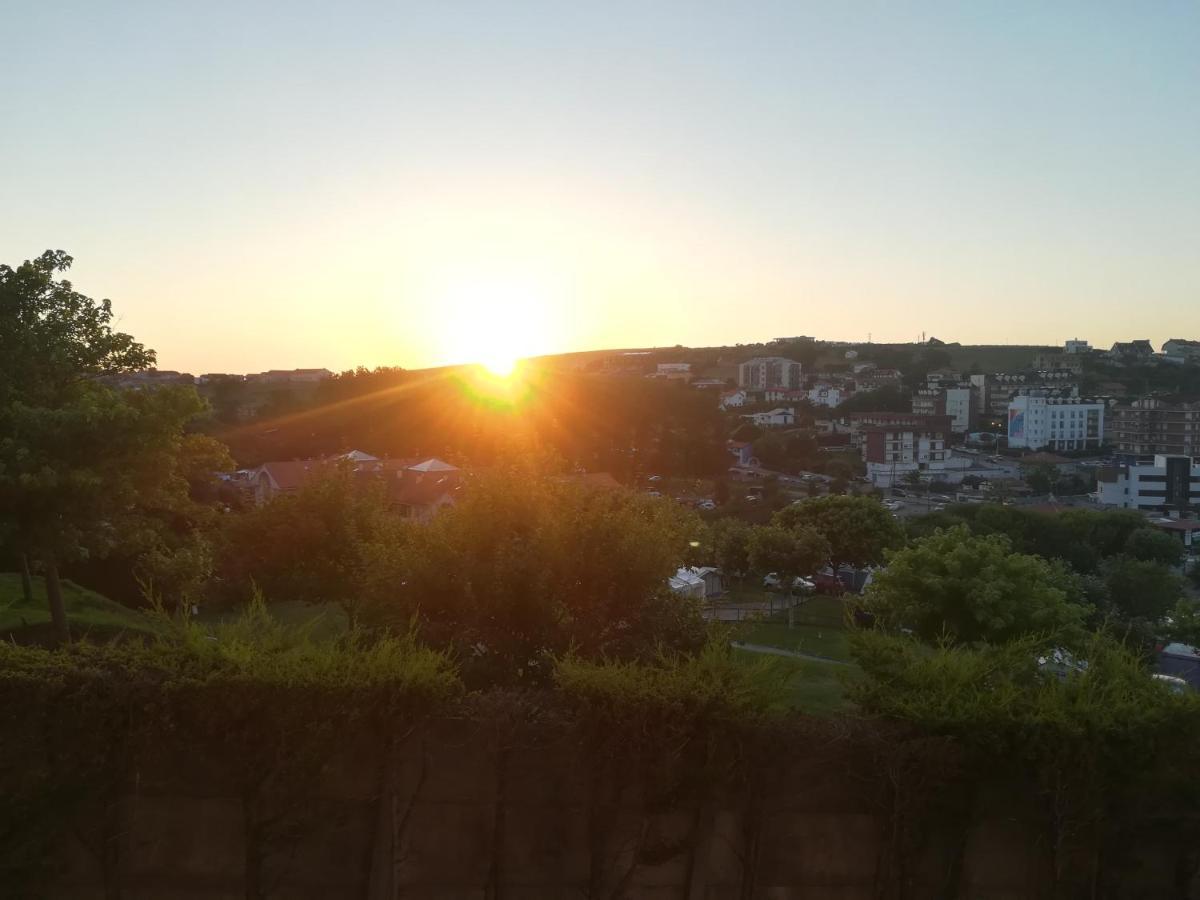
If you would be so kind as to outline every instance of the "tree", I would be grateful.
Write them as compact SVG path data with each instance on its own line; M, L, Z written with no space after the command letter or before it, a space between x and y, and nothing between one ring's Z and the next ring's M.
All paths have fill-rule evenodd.
M876 498L828 496L808 499L781 510L775 517L776 524L790 528L805 526L813 527L829 542L831 563L836 567L844 564L861 567L883 563L885 550L898 546L903 542L903 532L890 514Z
M1142 528L1130 534L1125 543L1123 553L1138 560L1158 563L1169 566L1178 566L1183 554L1183 544L1174 537L1161 531L1148 528Z
M111 327L112 312L109 300L96 301L73 290L70 282L53 277L71 266L71 257L58 250L16 267L0 266L0 538L6 531L22 553L40 562L45 571L51 616L58 639L70 639L60 584L60 565L77 559L101 557L120 548L139 550L160 547L164 528L187 498L187 482L177 471L184 425L204 408L193 389L164 389L140 392L117 392L99 382L104 377L145 369L154 363L154 353Z
M1036 494L1048 494L1052 492L1057 478L1057 472L1053 465L1045 464L1039 464L1029 468L1025 476L1025 480L1030 489Z
M805 527L786 528L777 525L754 528L749 543L749 561L751 569L760 573L774 572L790 594L794 580L800 576L811 575L824 565L829 556L829 545L825 538L813 528Z
M584 657L650 655L660 646L687 647L704 633L696 611L667 590L667 580L686 561L692 543L703 536L703 525L695 515L677 505L630 492L599 490L546 478L523 466L503 467L472 479L457 502L427 525L367 543L360 585L364 621L406 630L415 617L425 639L459 649L471 670L501 680L532 678L547 655L573 650Z
M864 596L864 608L888 629L910 628L921 639L933 643L945 637L959 644L1008 642L1029 635L1041 635L1067 644L1080 636L1088 608L1075 601L1080 589L1067 569L1032 555L1013 553L1010 541L999 535L975 537L963 525L947 530L941 530L889 555L888 566L878 573Z
M35 406L52 406L71 395L80 384L102 377L143 370L155 364L155 355L127 334L111 330L111 302L106 299L97 301L78 293L66 279L55 281L54 273L68 270L74 260L65 252L48 250L35 260L28 260L16 269L0 264L0 405L16 401Z
M750 542L753 530L749 525L736 518L724 518L714 523L711 528L711 537L714 559L716 563L724 572L741 581L751 571L750 558Z
M1183 595L1183 580L1165 565L1159 562L1124 556L1117 556L1103 562L1101 571L1111 603L1124 620L1144 620L1158 623L1176 604Z
M247 602L258 588L268 600L287 600L318 604L328 602L342 607L351 623L357 620L362 600L362 581L370 575L365 551L369 542L404 541L404 522L389 507L382 481L359 483L350 470L330 465L329 470L316 475L293 493L281 495L264 505L231 518L225 530L216 579L223 601Z

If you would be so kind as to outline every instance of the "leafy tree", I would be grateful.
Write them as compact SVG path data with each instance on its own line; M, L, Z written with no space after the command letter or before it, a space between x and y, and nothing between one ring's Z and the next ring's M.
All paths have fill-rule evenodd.
M1172 640L1192 646L1200 646L1200 605L1189 599L1181 598L1171 612L1171 621L1168 630L1168 635Z
M28 260L16 268L0 264L0 405L17 402L33 406L53 406L73 396L80 384L103 377L143 370L154 365L155 355L124 333L113 331L111 302L106 299L98 301L76 292L68 280L55 280L55 273L68 270L74 259L62 251L47 251L35 260Z
M361 584L365 621L405 629L415 616L428 639L459 648L473 673L503 680L544 677L546 656L572 650L588 658L654 653L657 646L689 646L704 635L697 610L667 590L666 581L687 559L691 543L702 536L703 525L695 515L677 505L630 492L597 490L541 477L523 467L502 468L472 480L455 506L442 512L430 524L368 542Z
M787 440L781 435L774 433L767 433L755 440L752 444L754 455L758 458L762 465L771 468L782 468L789 458Z
M809 527L796 527L790 528L775 525L754 528L749 543L749 561L751 569L760 573L774 572L789 592L796 577L813 574L826 563L829 553L829 544L819 532Z
M1068 571L1036 556L1014 553L1009 541L1000 535L973 537L965 527L960 526L940 531L888 556L888 566L878 573L864 596L864 606L879 622L892 629L909 628L923 640L934 642L945 637L956 643L1003 642L1037 634L1065 642L1078 638L1088 609L1075 601L1080 589Z
M344 609L352 623L357 620L362 599L362 581L370 576L366 555L368 542L403 541L405 524L389 506L382 482L359 483L350 470L330 465L329 470L314 477L295 492L279 496L268 503L231 518L224 533L215 587L219 598L227 602L249 600L257 588L267 599L336 604Z
M145 369L154 362L154 353L111 327L111 303L84 296L54 275L69 268L72 258L58 250L16 267L0 266L0 533L44 567L52 621L59 640L69 639L60 581L60 566L73 560L102 557L118 550L170 552L163 539L168 525L188 503L188 483L178 470L184 425L204 408L193 389L117 392L101 384L100 378Z
M902 543L903 532L890 514L875 497L829 497L810 498L781 510L775 517L776 523L787 528L806 526L814 528L829 542L829 558L835 567L845 564L860 567L882 563L885 551Z
M186 481L177 470L184 425L203 409L194 390L165 389L121 393L95 384L82 385L55 407L27 406L16 401L0 412L0 528L6 528L21 551L44 566L52 620L60 641L69 638L60 585L60 566L74 561L106 557L117 552L134 555L153 551L161 564L172 551L168 527L179 517L186 519L190 505Z
M1111 602L1123 619L1158 622L1174 607L1183 594L1183 579L1162 563L1123 556L1116 556L1104 562L1101 571Z
M1139 560L1158 563L1169 566L1175 566L1179 564L1183 554L1183 546L1179 540L1164 532L1149 528L1142 528L1130 534L1125 543L1123 552L1127 555Z
M750 544L753 528L736 518L724 518L714 523L711 529L711 540L715 562L724 572L741 581L750 571Z
M1057 478L1057 472L1053 465L1039 464L1029 468L1025 475L1025 480L1031 490L1036 494L1048 494L1052 492Z
M902 481L909 487L917 487L921 485L922 481L920 472L916 470L912 470L905 473L902 477Z

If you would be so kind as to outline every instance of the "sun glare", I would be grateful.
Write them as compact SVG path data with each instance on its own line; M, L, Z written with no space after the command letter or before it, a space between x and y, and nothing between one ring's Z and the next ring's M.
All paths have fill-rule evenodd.
M534 282L503 277L463 279L442 292L441 351L447 362L476 363L498 378L508 378L513 375L521 359L550 351L551 347L549 322L553 311L544 291Z

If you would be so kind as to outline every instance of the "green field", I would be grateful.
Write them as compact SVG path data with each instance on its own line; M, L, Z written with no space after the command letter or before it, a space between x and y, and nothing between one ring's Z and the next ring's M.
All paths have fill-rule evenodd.
M125 631L153 632L155 627L152 621L144 614L116 603L96 593L83 588L65 579L62 586L67 615L75 636L89 635L106 638ZM33 579L33 604L26 603L22 592L20 575L16 573L0 573L0 637L20 636L23 631L32 634L48 633L50 617L44 581L40 576Z
M860 671L851 661L844 618L844 604L841 598L817 594L795 610L793 628L788 627L786 614L777 613L769 619L745 622L731 629L731 640L823 657L830 661L799 659L777 656L771 657L788 673L787 689L791 705L801 711L816 715L828 715L846 711L849 705L845 697L845 684L858 676ZM735 650L735 657L748 662L762 659L766 654ZM762 592L751 592L760 598Z

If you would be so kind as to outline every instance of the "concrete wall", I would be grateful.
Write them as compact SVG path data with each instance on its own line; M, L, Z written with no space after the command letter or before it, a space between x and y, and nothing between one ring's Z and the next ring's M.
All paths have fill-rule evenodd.
M225 900L257 896L303 900L346 898L412 898L416 900L557 900L618 897L656 900L870 900L874 898L952 898L1000 900L1074 896L1148 898L1199 897L1181 860L1194 859L1180 830L1124 830L1116 870L1105 872L1101 888L1059 875L1080 848L1049 836L1037 792L1022 784L959 784L927 791L914 781L902 791L897 778L838 737L776 751L774 765L755 769L750 780L674 779L671 771L637 771L626 762L601 760L573 741L495 741L468 723L445 723L384 753L369 737L351 737L299 802L232 795L213 779L203 760L137 761L125 794L106 809L92 809L63 840L49 898L156 900ZM921 810L917 828L902 813ZM1091 853L1079 871L1094 871Z

